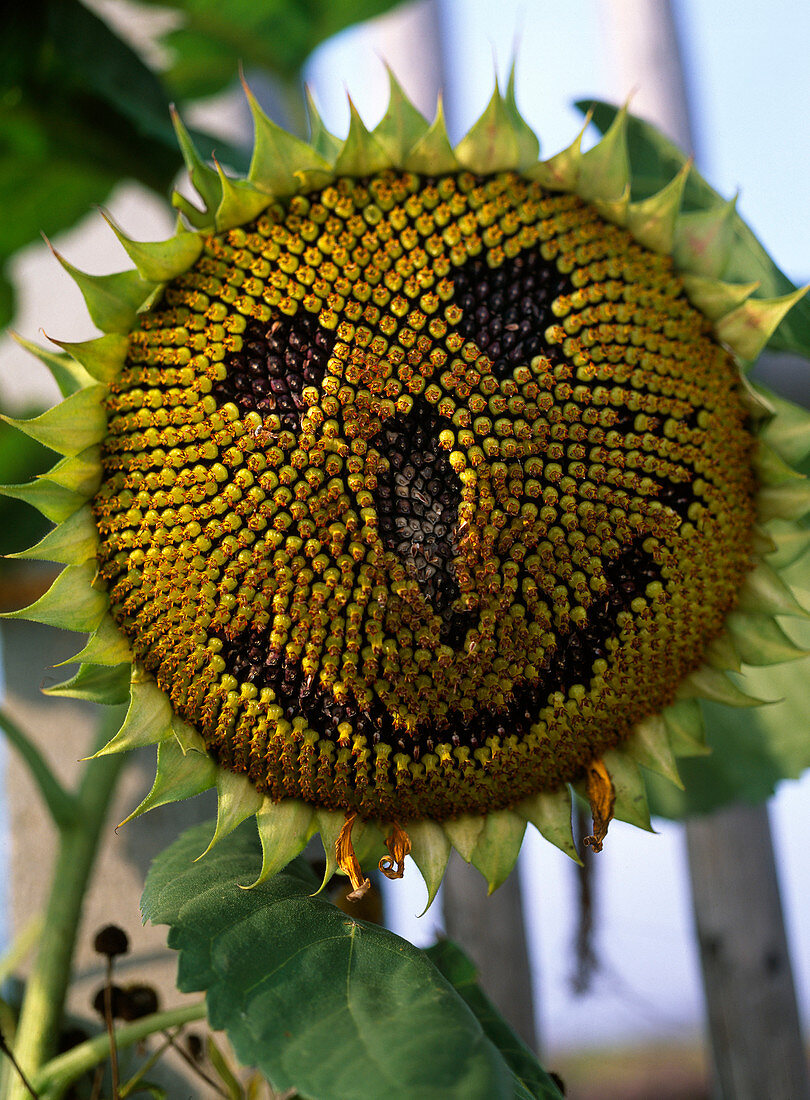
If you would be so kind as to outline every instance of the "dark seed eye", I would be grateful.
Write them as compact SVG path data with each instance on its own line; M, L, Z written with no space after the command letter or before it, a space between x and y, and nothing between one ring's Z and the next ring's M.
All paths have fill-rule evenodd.
M242 351L231 353L225 361L226 375L213 386L213 395L218 402L234 402L243 416L253 411L263 416L278 414L283 429L298 431L304 406L302 392L305 386L319 387L326 372L328 360L334 345L334 335L323 329L316 316L301 309L292 317L281 314L268 323L250 319L244 331Z

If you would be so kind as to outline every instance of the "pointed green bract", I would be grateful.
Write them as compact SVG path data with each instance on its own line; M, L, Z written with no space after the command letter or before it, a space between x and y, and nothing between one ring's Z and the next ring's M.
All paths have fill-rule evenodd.
M184 160L193 185L205 205L204 218L207 214L209 225L222 197L220 179L216 171L204 163L196 149L177 111L172 108L172 120Z
M77 342L54 340L57 345L62 348L78 362L92 378L106 385L119 375L125 361L128 347L128 336L117 333L110 333L92 340Z
M39 359L48 369L60 390L62 397L66 397L73 393L92 384L93 380L83 366L68 355L52 352L26 339L16 332L10 332L12 337L19 345Z
M516 158L514 167L523 172L534 165L538 160L540 149L540 142L533 130L524 119L517 106L516 97L516 68L514 60L510 71L504 103L512 134L515 142Z
M757 391L767 399L774 412L773 419L761 429L760 438L774 449L791 465L797 465L810 454L810 412L802 407L789 400L761 387L757 387Z
M142 678L135 669L130 689L130 703L124 723L118 732L95 756L100 756L155 744L170 738L172 731L172 714L171 705L168 698L152 680Z
M703 656L704 662L721 671L740 671L740 658L731 636L724 630L721 634L710 642Z
M66 565L80 565L95 558L98 546L98 533L90 506L84 506L48 533L33 547L8 556L12 558L54 562Z
M719 279L725 271L729 260L734 239L736 208L736 197L727 203L721 204L709 209L682 213L676 222L672 253L677 268L710 279Z
M318 110L310 87L305 85L305 99L310 131L310 147L331 166L334 162L343 144L337 136L331 133L325 125Z
M681 276L687 295L692 303L710 320L715 321L726 315L747 300L759 286L759 281L742 284L725 283L710 277L686 273Z
M203 858L217 843L231 832L248 817L256 813L262 806L264 799L250 782L247 776L220 768L217 774L217 818L215 831L206 849L198 858Z
M627 215L627 228L641 244L653 251L662 254L670 254L672 250L676 223L680 210L682 198L691 166L691 162L687 162L676 176L660 191L646 199L629 204Z
M89 500L94 494L100 485L102 470L101 466L100 445L94 445L75 455L66 457L49 470L45 476L47 480L84 496Z
M215 224L219 232L253 221L272 201L266 191L260 190L251 183L243 180L233 180L226 176L221 167L217 164L221 181L222 197L215 214Z
M262 806L256 815L257 823L262 849L262 868L256 881L245 888L255 887L282 868L303 850L309 837L309 828L314 815L313 807L298 800L288 799L277 803L265 797Z
M134 264L142 279L147 282L156 283L166 282L186 272L199 256L204 245L200 233L182 230L164 242L138 242L127 237L108 215L103 214L108 224Z
M94 630L108 606L108 598L106 594L92 587L96 571L95 563L66 567L57 577L46 593L31 605L20 610L1 613L3 618L21 619L80 632L90 632Z
M409 150L405 159L404 165L408 170L425 174L439 174L458 170L459 164L448 137L444 116L442 99L439 97L436 116L433 122Z
M81 651L61 664L81 662L112 666L128 661L132 664L133 656L129 644L109 614L105 613L97 627Z
M773 615L778 614L807 617L808 613L797 601L791 589L769 565L763 562L758 565L756 569L747 576L741 588L738 603L739 610L745 611L762 612Z
M58 684L43 688L43 694L79 699L100 704L113 705L123 704L129 699L130 689L130 663L125 663L110 667L91 664L82 664L74 676Z
M810 548L810 530L786 520L773 519L768 524L768 534L771 538L772 546L771 550L767 555L767 562L774 569L781 570L791 565L805 554Z
M336 812L317 809L315 813L315 819L323 847L325 864L323 879L317 893L321 892L332 878L338 869L336 853L336 843L345 820L344 814Z
M804 481L803 476L788 463L773 449L760 439L757 443L753 461L754 468L761 485L777 485L799 480Z
M683 786L677 767L671 746L666 724L660 715L652 715L636 725L633 733L624 749L638 764L663 776L682 790Z
M106 430L106 418L103 402L106 390L100 386L93 386L72 394L59 404L31 420L20 420L4 415L0 418L49 448L63 455L74 455L103 440Z
M527 177L554 191L576 191L582 159L581 145L585 134L591 121L592 113L588 112L583 127L573 142L566 148L545 161L540 162L526 171Z
M152 809L168 804L184 800L200 794L214 786L218 769L215 763L206 753L184 753L175 741L170 739L159 743L157 750L157 768L154 783L149 793L138 806L120 825L125 824Z
M452 844L466 862L470 862L473 853L484 826L485 819L480 816L465 815L457 818L447 820L442 823L445 832Z
M427 889L427 900L423 914L431 905L441 884L450 854L451 846L445 830L441 825L429 819L408 823L407 829L411 844L411 855L422 876Z
M391 165L385 149L367 129L351 99L349 97L350 119L349 133L337 156L334 166L334 174L359 177L374 174Z
M521 127L516 124L514 115L509 109L496 83L493 93L483 113L455 148L455 155L460 165L477 174L481 174L521 168L536 161L539 150L538 142L525 164L526 152L525 122Z
M23 501L36 509L49 520L55 523L61 523L72 515L87 502L82 495L54 484L43 478L33 482L19 485L8 485L0 486L0 494Z
M763 487L757 495L756 504L758 518L765 523L773 519L797 519L810 512L810 482L805 479Z
M256 187L278 198L288 197L304 189L321 184L332 175L330 162L315 151L312 146L284 130L271 120L262 110L252 93L245 84L245 91L254 122L254 147L247 179Z
M630 182L629 160L627 150L627 109L626 104L617 114L610 127L601 140L581 157L576 192L587 201L596 200L601 203L619 202L629 192Z
M776 298L766 299L749 298L745 303L718 321L714 327L719 338L728 345L742 358L749 361L757 358L782 320L793 306L807 293L806 286Z
M489 813L484 819L484 824L471 856L471 862L484 876L487 881L489 895L504 882L517 861L526 825L526 820L516 813L508 810Z
M570 789L566 785L558 791L538 794L520 803L516 809L536 828L544 838L556 846L577 863L581 862L572 833L572 802Z
M726 627L733 636L742 660L746 663L754 666L776 664L806 656L808 652L796 645L774 619L766 614L747 613L734 611L728 615Z
M135 323L138 310L144 305L155 288L155 283L144 281L136 270L131 270L98 276L85 273L76 268L54 250L54 254L80 289L92 321L102 332L123 334L129 332Z
M675 696L680 699L689 698L700 698L734 707L754 707L763 705L766 701L746 694L724 673L705 665L685 678L679 686Z
M406 155L428 131L427 121L406 95L390 67L388 67L389 87L389 100L387 109L383 118L372 133L378 143L386 152L392 165L398 167L410 167L406 162ZM420 171L417 167L412 171Z
M602 761L613 784L615 795L614 814L615 818L629 823L647 831L653 831L651 824L645 783L638 766L629 756L618 750L611 750L603 755Z
M710 752L705 740L705 725L700 703L695 699L683 699L672 704L661 713L669 735L670 744L676 756L682 757L706 755Z

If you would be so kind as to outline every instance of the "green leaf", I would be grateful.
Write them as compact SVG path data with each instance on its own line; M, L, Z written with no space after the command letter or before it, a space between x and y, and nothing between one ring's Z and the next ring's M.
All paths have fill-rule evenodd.
M210 1027L225 1030L240 1062L257 1066L277 1090L293 1089L321 1100L413 1100L494 1100L515 1097L515 1083L511 1070L466 1005L423 952L380 927L354 919L320 896L310 897L319 884L307 864L299 858L269 880L246 892L238 886L257 877L262 858L256 828L246 821L198 863L192 862L210 837L211 824L191 829L153 863L141 902L145 919L170 925L169 945L180 952L178 986L182 992L206 989Z
M646 199L666 185L682 167L688 158L679 148L650 124L632 116L628 116L627 136L631 170L632 200ZM735 213L733 219L733 237L728 263L721 277L727 282L742 282L761 281L757 297L772 298L787 294L796 289L795 284L780 270L740 216ZM810 300L805 296L781 323L769 342L768 347L810 356ZM726 206L725 201L693 167L687 179L683 199L683 211L709 210ZM583 113L593 107L593 122L603 134L608 130L619 109L605 102L579 101L576 105Z
M397 0L306 0L297 4L281 0L219 0L215 5L208 0L175 0L169 6L183 13L184 26L164 34L162 41L171 52L172 62L165 77L174 95L182 99L195 99L215 94L232 82L235 75L235 59L240 59L246 70L257 68L288 81L297 79L304 62L318 44L352 24L368 19L393 7ZM152 0L165 8L164 0Z
M54 824L61 828L65 828L71 825L78 810L77 799L63 788L33 741L8 715L0 710L0 728L14 749L19 753L39 791L51 815Z
M426 954L443 975L453 986L475 1015L490 1040L499 1050L512 1071L530 1096L550 1100L556 1100L562 1095L553 1081L539 1063L531 1050L513 1031L478 985L475 966L459 947L450 940L442 940L426 950Z

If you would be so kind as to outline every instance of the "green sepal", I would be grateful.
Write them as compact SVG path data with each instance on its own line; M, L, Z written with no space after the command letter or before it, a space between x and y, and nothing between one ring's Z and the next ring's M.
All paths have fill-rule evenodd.
M378 862L380 858L388 853L384 838L390 831L390 825L383 823L375 823L371 821L364 821L358 818L354 824L352 835L352 841L358 861L363 866L372 862Z
M404 166L407 170L424 174L438 174L458 172L460 166L450 142L446 127L442 98L438 97L436 117L433 122L408 152L404 160Z
M323 810L315 810L315 818L324 852L325 867L322 882L316 893L321 893L338 869L336 850L336 842L345 821L345 815L339 812Z
M617 199L609 200L592 199L591 203L604 219L620 226L625 226L630 203L631 190L628 184L625 190Z
M708 755L711 751L706 744L706 735L704 717L700 703L695 699L686 699L677 701L664 709L662 716L668 732L671 746L676 756L683 757Z
M247 85L243 85L254 122L254 144L251 162L247 178L251 184L277 198L285 198L316 186L322 186L332 175L330 163L308 144L280 127L265 114Z
M644 779L637 763L621 750L610 750L603 755L602 761L612 781L615 794L614 817L647 831L654 832L651 822Z
M535 163L539 152L539 143L535 142L531 154L527 157L527 132L532 133L524 122L517 123L518 115L510 110L496 83L493 93L483 113L455 148L456 159L463 167L477 174L484 174L508 170L517 170Z
M764 705L765 700L747 695L724 673L709 666L704 665L687 676L681 683L676 694L677 699L697 698L737 707L752 707Z
M729 633L725 630L710 642L703 654L703 660L708 664L721 671L732 671L739 672L741 664L740 657L733 640Z
M54 484L42 477L33 482L17 485L0 485L0 494L20 500L32 506L53 523L61 524L87 503L82 495Z
M202 251L203 241L199 233L191 231L181 230L172 237L164 241L154 242L139 242L128 238L109 216L102 210L103 216L136 268L142 279L155 284L167 282L186 272L194 263Z
M330 167L330 178L334 177L332 166L338 155L342 146L342 141L328 130L323 121L316 105L310 88L306 85L305 90L306 105L310 132L310 146Z
M391 165L386 150L366 128L353 102L349 96L350 122L348 135L337 156L333 169L334 175L358 177L372 175Z
M543 161L526 170L525 175L550 190L570 192L576 190L582 159L581 145L592 118L592 111L588 111L584 124L578 135L570 145L547 160Z
M798 526L793 521L774 519L769 522L766 534L770 539L772 546L767 555L768 564L779 571L791 565L803 556L810 548L810 530Z
M810 651L801 648L792 641L771 615L733 611L727 617L726 628L732 635L742 660L747 664L755 666L777 664L809 655Z
M488 884L488 895L504 882L515 865L519 854L526 826L525 818L514 812L507 809L487 814L484 820L484 825L471 857L471 862L484 876Z
M129 270L98 276L82 272L71 264L54 249L55 256L80 289L92 321L102 332L123 334L129 332L136 322L137 314L154 290L156 284L143 280L136 270Z
M533 825L544 838L557 847L577 863L582 863L574 841L572 827L571 789L565 786L558 791L538 794L518 804L516 811L524 816L529 823Z
M217 162L217 168L220 174L222 189L222 198L215 215L215 223L218 232L243 225L255 219L271 203L271 197L266 191L260 190L247 180L235 180L228 178Z
M451 850L451 845L445 831L439 823L429 819L407 823L407 830L411 845L411 855L424 880L427 891L427 901L421 916L425 913L434 900L442 881Z
M661 715L655 714L648 717L636 725L632 735L623 745L623 751L627 753L641 766L663 776L679 788L684 789L673 753L666 724Z
M253 888L284 867L304 849L310 834L309 830L314 814L313 807L299 800L287 799L277 802L265 797L256 817L262 849L262 868L255 882L242 888Z
M171 195L171 203L178 211L187 224L198 230L206 233L215 232L216 228L213 214L206 211L201 211L183 195L175 189Z
M216 784L217 792L217 819L214 833L205 851L196 858L201 859L221 840L230 833L248 817L258 812L262 806L264 798L250 782L247 776L220 767L217 772Z
M598 143L581 156L577 184L577 194L586 201L616 202L621 200L631 185L627 141L628 112L626 103L618 112L607 131Z
M115 705L126 703L129 697L130 687L130 664L126 662L115 666L104 666L82 663L75 675L61 683L42 689L43 694L80 699L98 704Z
M810 454L810 412L801 406L758 385L756 391L767 399L773 410L773 418L760 429L759 437L766 442L790 464L796 466Z
M29 420L20 420L1 414L0 418L50 449L64 455L74 455L103 440L107 427L104 406L105 389L97 384L69 395L65 400L38 416Z
M219 206L222 196L220 178L216 171L204 163L197 150L177 111L172 106L171 111L172 121L180 147L192 184L205 205L204 219L210 224L214 212ZM192 208L199 215L199 211Z
M784 460L777 452L761 439L757 443L753 459L753 464L759 483L766 486L771 486L803 480L803 476L791 465Z
M39 475L51 482L82 495L88 500L94 495L100 484L102 472L100 446L96 444L75 455L62 459L44 475Z
M173 738L159 743L157 750L157 767L153 786L145 798L120 824L123 825L147 812L160 806L185 800L204 792L214 786L218 769L213 759L203 752L184 753Z
M97 571L95 563L86 563L76 566L68 566L58 575L49 589L34 603L22 609L2 613L1 618L21 619L80 632L91 632L96 628L108 606L107 594L91 587Z
M453 846L466 862L470 862L476 845L484 826L484 816L465 815L452 819L448 819L442 822L445 833Z
M390 66L386 66L389 80L389 102L384 116L373 132L374 138L386 152L392 166L410 168L405 157L425 135L428 129L428 122L407 96L394 74ZM420 171L413 167L412 171Z
M57 340L52 341L62 348L80 364L91 378L106 385L119 376L125 362L129 344L128 336L117 333L110 333L89 341L73 342Z
M75 392L93 384L93 379L82 365L69 355L52 352L26 339L16 332L10 332L12 337L18 344L37 358L45 365L54 379L63 398ZM60 341L51 341L61 347Z
M672 251L673 259L677 268L709 279L719 279L727 268L735 236L736 196L730 201L713 206L709 209L681 213L676 223Z
M192 751L207 752L205 742L194 726L173 712L171 719L171 736L184 754Z
M763 561L746 577L739 592L738 607L739 611L760 612L772 615L790 615L807 618L809 614L797 601L791 589L782 579L777 572Z
M66 520L52 529L33 547L8 555L8 558L55 562L66 565L79 565L95 558L98 547L98 533L90 507L85 505Z
M86 644L80 652L59 664L83 662L112 666L128 661L132 663L133 655L128 642L109 614L105 613L96 629L90 636Z
M795 520L810 512L810 481L805 478L761 488L755 500L758 520L764 523L774 519Z
M650 250L660 254L671 254L673 246L676 225L688 176L691 170L691 161L687 161L671 181L655 194L647 198L630 204L627 210L626 225L636 240Z
M130 691L130 704L123 724L117 734L94 755L99 756L126 751L165 741L172 736L172 711L169 699L153 680L144 678L139 669L133 669Z
M516 160L513 166L517 171L524 171L538 162L540 151L540 143L536 134L522 116L517 106L516 97L516 66L514 58L510 70L506 93L504 99L506 111L510 121L510 128L516 142Z
M742 284L726 283L711 277L694 274L684 273L681 278L687 295L691 303L710 320L715 322L745 302L760 285L759 281Z
M804 286L784 295L769 299L751 298L716 323L715 327L716 335L744 360L752 361L757 358L791 308L806 294L808 287Z

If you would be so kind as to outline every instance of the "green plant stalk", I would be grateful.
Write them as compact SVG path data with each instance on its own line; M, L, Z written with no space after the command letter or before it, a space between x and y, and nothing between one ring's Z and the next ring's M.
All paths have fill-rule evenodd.
M33 1077L32 1084L43 1100L59 1100L69 1085L87 1071L105 1060L109 1053L109 1041L106 1034L102 1033L80 1044L44 1065ZM124 1049L143 1039L172 1027L206 1019L206 1008L204 1000L192 1004L152 1014L116 1029L116 1043L119 1049Z
M27 982L14 1049L18 1061L26 1074L33 1078L55 1048L71 971L74 948L85 895L100 841L100 836L124 760L119 754L88 760L76 795L78 812L73 822L61 827L58 851L53 871L50 894L45 913L45 932L32 970ZM7 1075L6 1100L30 1100L30 1095L18 1077ZM107 741L107 725L105 721L100 745Z

